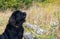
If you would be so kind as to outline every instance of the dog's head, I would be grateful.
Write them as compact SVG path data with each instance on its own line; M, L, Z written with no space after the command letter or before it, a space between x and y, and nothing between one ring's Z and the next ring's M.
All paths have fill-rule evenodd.
M11 16L9 22L13 25L17 25L15 26L21 25L25 22L26 14L25 12L22 12L18 10L16 11L14 11Z
M26 14L25 12L17 11L16 11L12 14L16 17L15 18L16 23L23 22L25 22Z

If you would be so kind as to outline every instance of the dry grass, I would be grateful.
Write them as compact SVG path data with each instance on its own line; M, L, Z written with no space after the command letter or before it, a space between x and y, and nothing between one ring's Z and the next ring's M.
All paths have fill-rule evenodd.
M2 33L3 32L5 28L7 23L8 23L8 20L11 14L11 11L8 11L4 12L0 12L0 24L1 22L0 27L0 33Z
M40 5L42 4L38 4L38 6L37 6L34 4L35 5L26 10L22 10L22 11L26 11L27 15L26 20L26 22L28 22L32 24L35 24L42 28L50 32L52 31L49 31L51 28L50 22L52 22L50 21L54 22L58 21L58 17L57 19L54 15L55 12L59 12L60 14L60 6L58 5L48 4L44 7ZM12 13L12 11L8 10L5 12L0 12L0 22L1 20L0 24L1 22L0 27L0 33L2 33L3 32L5 28L9 18ZM44 35L43 34L44 38L47 36L45 36L48 32ZM28 29L28 31L29 31L29 30ZM42 38L43 38L43 37L42 36Z

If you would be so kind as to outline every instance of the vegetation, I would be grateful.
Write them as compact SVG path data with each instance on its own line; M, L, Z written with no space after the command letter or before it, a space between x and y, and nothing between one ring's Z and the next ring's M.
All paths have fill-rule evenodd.
M9 8L10 9L16 9L23 8L27 8L31 6L33 2L45 3L43 4L48 3L52 3L56 0L0 0L0 8L1 10L5 10ZM58 1L59 0L57 0L57 1Z
M33 0L0 0L0 9L4 9L4 10L9 8L13 9L12 8L16 9L19 8L23 8L25 6L30 6L30 4L31 4Z
M43 28L41 29L46 30L46 33L42 34L37 34L33 29L25 27L25 24L24 26L25 32L30 32L34 37L34 39L55 39L55 37L57 33L56 34L56 29L59 25L57 24L60 23L60 0L0 0L0 10L14 9L23 9L26 8L26 10L25 10L27 14L26 22L32 24L32 25L36 25L40 27L38 28ZM0 31L1 34L5 28L6 25L9 17L10 17L11 13L12 12L8 10L8 11L2 13L1 11L0 14L0 29L1 33ZM22 10L22 11L23 11L24 10Z

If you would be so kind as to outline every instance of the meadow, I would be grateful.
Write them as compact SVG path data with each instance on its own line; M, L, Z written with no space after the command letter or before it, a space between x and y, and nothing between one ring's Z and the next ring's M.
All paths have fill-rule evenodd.
M37 34L33 29L29 28L27 28L25 24L23 25L24 27L25 32L31 33L34 38L35 39L55 39L58 34L60 35L59 31L58 27L59 29L60 23L60 0L50 0L47 2L48 1L42 2L33 2L31 7L29 4L30 7L27 9L26 10L24 6L24 9L18 9L24 12L24 10L27 14L26 18L26 22L24 23L28 23L33 25L37 25L38 27L43 29L44 31L45 29L45 34L43 31L42 33L44 34ZM8 23L8 20L11 15L13 11L9 9L2 11L0 11L0 34L2 34L3 33L7 23Z

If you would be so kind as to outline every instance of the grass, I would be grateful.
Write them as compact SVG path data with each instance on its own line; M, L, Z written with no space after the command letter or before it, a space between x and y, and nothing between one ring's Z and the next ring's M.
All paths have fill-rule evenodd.
M50 28L52 28L54 27L51 27L50 22L52 21L53 22L57 22L57 20L59 24L60 20L57 19L60 19L59 16L60 16L59 12L60 14L60 7L59 2L60 4L59 0L58 0L54 2L56 3L55 4L53 3L45 3L47 4L41 3L37 3L33 4L33 6L26 10L25 10L27 14L26 21L27 22L31 24L35 24L39 26L41 28L46 30L48 31L44 34L42 35L38 35L31 29L29 29L25 27L24 26L25 32L31 32L33 36L37 37L34 39L55 39L55 35L56 33L55 32L57 31L52 32L54 31ZM0 12L0 33L2 33L3 32L5 28L7 23L8 23L8 20L10 16L12 11L8 10L5 12ZM60 25L55 25L58 26ZM23 11L23 10L22 9L22 11ZM55 28L56 28L56 27L55 26Z

